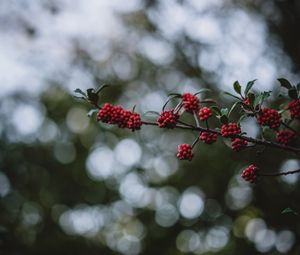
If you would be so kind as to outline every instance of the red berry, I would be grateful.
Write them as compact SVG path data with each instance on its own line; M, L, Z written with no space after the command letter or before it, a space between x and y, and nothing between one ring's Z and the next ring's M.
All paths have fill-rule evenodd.
M135 112L130 112L130 115L128 120L126 124L126 127L132 131L139 130L142 124L140 116L141 115Z
M293 140L293 137L294 139L296 135L293 131L287 130L281 130L277 132L276 138L277 142L284 145L288 145L292 144Z
M194 95L190 93L184 93L182 96L183 105L185 110L190 113L193 113L198 111L199 109L199 99Z
M178 146L178 150L177 157L181 160L187 160L191 161L194 155L193 156L191 145L187 144L181 144Z
M200 121L204 121L211 117L213 114L210 108L206 107L204 107L199 110Z
M111 121L112 117L113 110L114 106L109 103L105 103L101 109L99 111L97 117L98 115L98 120L99 120L105 123L109 123Z
M291 116L292 119L299 118L300 118L300 99L296 99L289 103L288 108L290 112Z
M251 164L251 165L244 169L241 176L245 181L248 181L252 183L256 182L258 175L258 171L259 169L253 164Z
M235 151L239 151L247 147L248 143L247 141L239 138L234 138L236 139L232 140L231 145L233 150Z
M211 144L215 142L216 142L218 135L219 134L204 131L203 133L202 131L199 137L204 143Z
M174 110L169 110L171 111L165 111L161 113L157 121L160 128L175 128L177 123L177 121L179 118L179 114L175 113L174 114Z
M241 128L235 123L230 123L222 125L221 132L221 133L223 137L227 137L231 135L236 135L241 133Z
M259 124L264 126L268 126L273 129L275 129L279 127L281 125L282 121L281 117L277 110L268 108L266 107L261 110L257 118L257 120Z

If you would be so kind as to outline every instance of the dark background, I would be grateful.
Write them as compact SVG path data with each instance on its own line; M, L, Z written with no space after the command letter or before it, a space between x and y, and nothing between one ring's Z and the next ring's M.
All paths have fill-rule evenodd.
M109 102L129 108L136 104L137 111L142 113L151 110L159 111L171 92L195 92L204 87L212 89L212 94L204 94L228 106L232 101L219 92L226 90L232 92L231 85L238 78L244 86L248 80L258 79L255 90L273 90L275 94L267 103L277 108L284 100L276 98L280 90L276 79L283 76L294 82L299 82L300 50L300 1L249 1L134 1L133 6L115 0L108 5L101 1L0 1L1 54L0 67L0 86L0 254L168 254L300 254L300 222L297 213L281 213L286 207L300 213L299 196L299 179L297 175L262 179L257 185L249 185L240 178L241 169L253 162L266 172L298 169L299 161L295 155L269 148L262 152L258 146L235 154L220 140L214 145L198 144L193 162L179 162L175 156L178 144L192 142L196 135L190 132L162 130L148 126L135 133L96 123L95 118L88 119L87 113L92 107L73 98L75 88L96 88L105 83L112 85L100 95L100 103ZM250 120L242 123L242 127L252 136L259 136L256 122ZM142 117L153 121L153 116L147 115Z

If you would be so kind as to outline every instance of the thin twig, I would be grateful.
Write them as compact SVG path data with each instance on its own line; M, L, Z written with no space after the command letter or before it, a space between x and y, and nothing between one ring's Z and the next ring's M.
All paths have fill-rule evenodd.
M259 173L256 175L263 176L278 176L287 175L291 174L298 173L300 172L300 169L295 170L291 171L276 173Z

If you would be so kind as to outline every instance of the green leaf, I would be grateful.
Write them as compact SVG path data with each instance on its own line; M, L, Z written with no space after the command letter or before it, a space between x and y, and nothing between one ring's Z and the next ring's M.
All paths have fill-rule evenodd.
M242 102L238 101L234 103L231 108L228 114L228 118L229 117L232 111L239 105L244 104Z
M293 87L289 89L288 92L289 97L293 99L298 99L298 93L296 87Z
M289 89L293 86L291 84L287 79L283 78L278 78L280 79L277 79L280 83L282 87L284 87L288 89Z
M183 96L181 94L177 93L172 93L168 94L168 97L172 96L176 96L176 97L180 98Z
M107 84L105 84L99 88L98 89L95 93L98 95L102 90L110 86Z
M88 118L89 117L91 117L100 110L96 109L93 109L91 110L87 113Z
M288 207L289 208L285 208L281 213L282 214L293 213L295 215L299 215L297 212L292 209Z
M249 100L249 103L252 107L254 104L255 98L255 94L251 92L250 91L247 95L247 96Z
M78 88L74 90L74 92L80 94L85 97L86 97L86 94L80 89Z
M211 90L207 88L203 88L201 89L196 93L194 94L195 96L201 93L207 92L211 92Z
M159 112L153 111L148 111L143 114L145 116L149 114L152 115L150 114L155 115L159 116L160 115Z
M181 95L179 94L173 93L175 94L169 98L168 99L164 105L163 104L162 111L165 111L165 108L170 101L175 98L178 98L178 95L180 95L181 98Z
M220 109L216 106L212 106L210 107L212 111L213 110L216 114L217 115L221 115L221 113Z
M248 82L244 91L244 94L247 95L249 91L250 91L257 79L253 80Z
M228 115L229 110L227 109L229 108L223 108L219 111L221 111L221 115Z
M221 117L220 115L220 122L223 124L227 124L228 122L228 117L226 115L222 115Z
M296 86L296 87L299 93L300 89L300 84L299 82Z
M92 103L97 104L99 98L97 94L95 92L93 88L89 89L87 91L88 101L89 99Z
M233 87L236 93L237 92L239 94L241 94L241 86L238 81L235 81L233 85Z
M242 99L228 92L224 92L224 94L228 95L235 98L239 100L240 100Z

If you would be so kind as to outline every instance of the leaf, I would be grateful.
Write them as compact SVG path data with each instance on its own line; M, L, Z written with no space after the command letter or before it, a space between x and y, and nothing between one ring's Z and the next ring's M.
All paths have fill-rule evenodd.
M289 89L288 92L289 97L293 99L298 99L298 93L296 87L293 87Z
M89 117L91 117L100 110L96 109L93 109L91 110L87 113L88 118Z
M173 99L176 98L178 98L178 94L175 94L169 98L168 99L164 105L163 104L162 111L166 111L165 110L166 105ZM180 97L181 97L181 96L179 93Z
M104 84L104 85L97 89L97 91L95 92L97 95L104 89L110 86L108 84Z
M243 104L243 103L239 101L234 103L229 111L228 116L229 117L232 111L239 105Z
M208 99L204 99L199 103L215 103L217 102L213 99L207 98Z
M240 124L243 119L247 117L246 115L242 115L237 122L238 126Z
M210 107L216 114L217 115L221 115L221 113L220 109L216 106L212 106Z
M148 111L143 114L145 116L149 114L151 115L151 114L159 116L160 115L159 112L153 111Z
M233 87L236 93L237 92L239 94L241 94L241 86L238 81L235 81L233 85Z
M223 108L219 111L221 111L221 115L228 115L228 108Z
M300 89L300 84L299 82L296 86L296 87L299 93Z
M248 82L244 91L244 94L247 95L249 91L250 91L257 79L253 80Z
M247 94L247 96L249 100L249 103L252 107L254 104L255 98L255 94L250 92Z
M178 93L171 93L167 95L169 96L167 97L173 96L182 97L182 95Z
M224 92L224 94L228 95L235 98L239 100L240 100L242 99L228 92Z
M228 122L228 117L226 115L222 115L221 117L220 115L220 122L223 124L227 124Z
M293 213L295 215L299 215L297 212L292 209L288 207L289 208L285 208L281 213L282 214Z
M283 78L278 78L280 79L277 79L280 83L282 87L284 87L288 89L289 89L293 86L291 84L287 79Z
M86 97L86 94L80 89L78 88L74 90L74 92L80 94L85 97Z
M201 89L196 93L194 94L195 96L201 93L207 92L211 92L211 90L207 88L203 88Z

